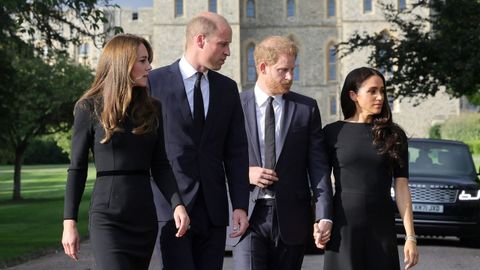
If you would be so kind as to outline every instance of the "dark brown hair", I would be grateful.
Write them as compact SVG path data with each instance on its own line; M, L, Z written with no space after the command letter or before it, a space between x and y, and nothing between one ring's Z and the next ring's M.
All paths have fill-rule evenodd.
M407 161L401 159L400 153L404 151L407 144L404 131L398 125L393 122L391 110L389 106L388 100L385 90L382 108L380 113L373 116L373 126L372 130L373 138L373 144L377 147L379 154L383 154L387 153L391 161L402 167ZM345 120L355 115L356 109L355 103L350 97L349 92L353 91L357 93L362 84L369 78L372 76L377 76L381 78L385 87L385 78L380 72L372 68L364 67L363 67L352 70L346 77L341 93L341 105Z

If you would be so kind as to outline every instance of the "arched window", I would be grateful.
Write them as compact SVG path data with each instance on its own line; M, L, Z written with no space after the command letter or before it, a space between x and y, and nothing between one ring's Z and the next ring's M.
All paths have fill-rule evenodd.
M398 0L398 8L401 12L402 11L406 9L406 0Z
M253 17L251 18L255 17L255 4L254 0L247 0L246 5L246 13L247 17Z
M327 12L328 17L334 17L336 13L336 11L335 0L327 0L327 6L328 4L327 8L328 14Z
M332 44L331 43L328 47L327 66L327 80L330 81L335 81L337 78L337 67L336 50L334 45Z
M254 58L254 52L255 46L252 42L252 44L249 44L247 48L247 80L248 82L252 82L256 81L256 68Z
M296 10L295 4L295 0L287 0L287 15L288 17L292 17L295 16Z
M175 0L175 17L178 17L183 16L183 0Z
M372 0L363 0L363 7L364 13L367 13L372 12L373 8L372 4Z
M217 13L217 0L209 0L209 11L212 12Z

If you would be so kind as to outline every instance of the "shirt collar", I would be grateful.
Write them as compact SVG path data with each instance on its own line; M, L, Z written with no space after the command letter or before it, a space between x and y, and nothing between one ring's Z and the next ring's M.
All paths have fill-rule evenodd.
M183 80L190 79L188 78L194 77L197 72L197 70L189 63L185 57L186 56L182 56L179 62L179 67ZM202 74L205 75L203 76L208 82L208 70Z
M267 101L267 100L270 96L265 93L260 87L258 84L255 84L254 91L255 99L258 106L261 107L265 105ZM281 105L283 100L283 94L281 94L273 96L274 100L274 102L277 102L277 104Z

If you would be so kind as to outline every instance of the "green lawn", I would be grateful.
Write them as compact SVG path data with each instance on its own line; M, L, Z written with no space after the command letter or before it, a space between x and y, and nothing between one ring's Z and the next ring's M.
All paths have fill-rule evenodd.
M62 249L60 242L62 231L63 209L63 199L65 187L67 165L37 165L33 166L24 166L22 170L22 196L24 200L17 202L11 202L13 183L13 166L0 166L0 268L38 255L52 249ZM88 208L95 171L91 165L85 194L80 207L79 220L79 229L81 237L85 238L87 234L88 216Z

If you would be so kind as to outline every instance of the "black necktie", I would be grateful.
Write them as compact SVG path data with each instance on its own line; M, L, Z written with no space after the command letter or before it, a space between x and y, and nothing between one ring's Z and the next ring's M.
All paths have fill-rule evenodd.
M264 167L270 169L274 169L276 161L275 138L275 116L272 102L273 103L274 97L269 97L267 101L268 102L266 107L265 114L265 127L264 150L264 155L265 162Z
M203 129L205 120L204 111L204 106L202 94L201 89L201 79L204 73L198 72L197 71L196 76L197 76L194 87L194 104L193 113L194 131L196 135L197 144L200 140Z

